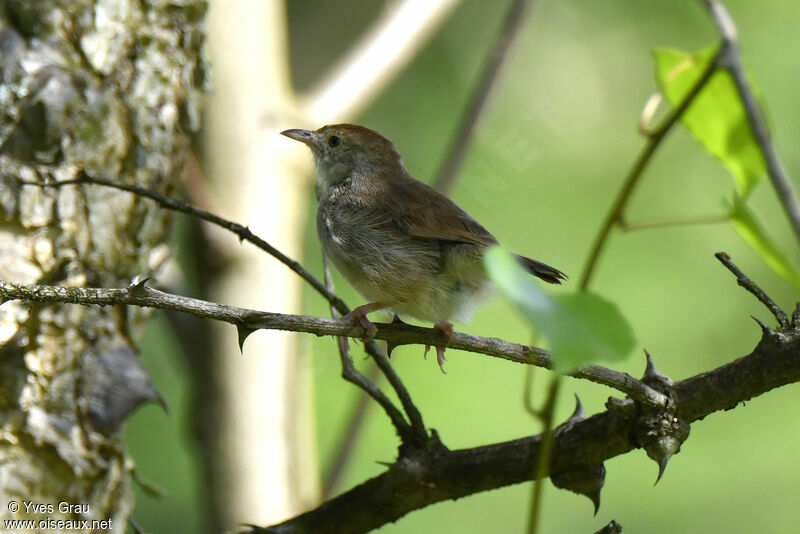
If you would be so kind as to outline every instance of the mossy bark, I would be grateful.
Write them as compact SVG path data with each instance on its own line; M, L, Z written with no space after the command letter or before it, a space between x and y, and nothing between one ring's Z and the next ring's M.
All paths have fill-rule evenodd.
M0 280L73 286L96 285L111 287L126 286L135 275L148 276L169 255L164 242L170 226L169 215L149 201L121 192L94 186L39 187L19 183L71 179L79 172L168 192L181 172L188 134L199 126L199 99L206 80L202 57L204 0L40 0L7 0L0 7ZM143 400L159 398L135 352L135 345L148 314L139 308L7 303L0 310L0 519L111 519L115 530L122 531L134 505L129 476L134 465L126 452L122 431L125 416ZM23 502L55 505L53 512L43 513L24 508ZM87 506L60 512L58 502ZM21 504L16 514L6 504L12 500Z

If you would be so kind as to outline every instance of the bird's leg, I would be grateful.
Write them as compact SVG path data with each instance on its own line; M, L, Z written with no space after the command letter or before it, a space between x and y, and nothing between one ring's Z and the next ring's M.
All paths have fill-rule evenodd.
M386 307L384 304L376 302L374 303L368 303L355 308L345 315L344 314L343 319L349 320L363 327L366 332L366 336L362 338L362 341L370 341L375 335L377 331L377 327L366 317L368 313L382 309ZM345 347L349 349L349 344L346 337L345 340Z
M447 374L443 367L446 360L445 355L445 350L452 340L454 332L452 323L445 321L440 321L435 323L433 328L446 334L448 338L447 345L443 346L436 346L437 357L437 361L443 374ZM427 354L430 348L430 345L425 345L424 357L427 358Z

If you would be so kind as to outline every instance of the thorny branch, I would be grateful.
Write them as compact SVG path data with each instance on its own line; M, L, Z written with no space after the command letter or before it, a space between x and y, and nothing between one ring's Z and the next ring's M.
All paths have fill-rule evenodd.
M56 181L52 180L37 182L18 180L21 184L39 187L63 187L71 185L94 185L108 187L124 191L153 200L163 208L190 215L213 224L229 231L239 237L240 241L247 241L275 258L297 274L328 301L340 314L345 314L350 311L346 304L334 294L327 289L325 285L308 271L297 261L289 257L261 238L250 231L247 227L214 214L188 203L161 193L145 188L94 177L81 170L74 179Z
M723 252L719 252L714 255L721 263L737 277L738 284L743 287L757 298L774 315L782 329L787 330L790 328L791 324L783 310L756 284L741 271L732 261L729 255Z
M324 506L261 532L328 532L334 527L340 532L362 532L432 503L531 479L541 443L541 436L459 451L448 451L433 432L425 443L411 443L387 472L328 502ZM717 369L674 384L670 389L674 412L689 423L785 384L800 380L800 361L795 357L800 349L800 329L794 320L780 335L765 328L764 336L753 353ZM124 304L169 309L228 322L248 331L260 328L277 328L327 335L358 337L364 334L362 327L345 320L278 314L238 308L157 291L138 282L125 289L105 289L15 284L0 281L0 301L14 300L104 305ZM643 445L636 441L634 427L638 424L629 410L615 409L567 426L558 433L549 469L543 476L590 463L596 463ZM451 347L464 349L535 365L546 365L549 361L546 351L499 340L455 333ZM403 324L379 324L377 337L396 344L441 342L442 332ZM604 383L589 367L576 374ZM396 499L398 491L413 498ZM349 521L341 521L343 512L349 515ZM648 405L655 409L663 409L664 405ZM644 384L631 378L634 384Z
M608 411L590 417L567 421L556 430L553 446L553 454L544 471L535 469L543 453L543 434L469 449L450 451L440 444L414 458L400 458L382 474L328 501L322 506L276 525L264 528L254 527L252 531L268 534L298 534L302 532L353 534L366 532L401 517L409 512L437 502L527 481L534 478L573 472L647 445L640 440L649 417L638 410L625 410L610 402ZM687 426L715 412L730 409L740 403L780 386L800 381L800 313L796 313L792 323L779 334L763 327L763 336L752 353L718 368L675 383L665 377L672 405L669 419L678 418ZM744 276L724 253L720 253L740 282ZM758 294L764 292L749 278L746 287L764 302ZM396 499L397 494L405 495L405 499ZM651 374L661 374L651 368Z
M304 532L350 534L362 533L393 521L414 510L439 502L531 480L542 448L542 435L468 449L450 451L442 446L413 459L401 458L384 472L315 509L271 527L254 528L253 532L276 534L297 534ZM777 387L800 381L800 329L797 324L779 335L768 330L751 353L718 368L675 383L670 386L670 396L675 414L687 425L718 411L726 410ZM610 408L606 411L588 418L563 425L556 431L552 457L544 477L601 464L606 460L647 445L639 441L643 419L635 413Z
M248 241L282 262L326 298L332 307L343 315L350 311L348 306L322 283L309 272L297 261L287 256L260 237L252 233L247 227L201 209L188 203L148 189L93 177L82 170L75 179L61 181L31 182L19 179L21 184L39 187L59 187L71 185L92 185L103 186L125 191L153 200L163 208L191 215L230 231L239 237L241 241ZM418 439L427 435L421 414L414 404L401 380L389 363L386 355L372 340L365 344L365 350L374 360L397 394L409 419L413 433ZM374 384L366 384L366 377L357 378L352 373L348 373L347 380L363 389L386 409L388 405L374 396L380 392ZM401 436L409 436L408 430L398 425L403 419L398 419L394 413L387 413Z
M367 332L359 325L348 320L268 312L236 307L173 294L157 290L139 283L126 288L87 288L18 284L0 281L0 301L19 300L27 302L68 303L87 305L131 305L177 311L229 323L246 332L262 329L281 330L357 338L363 338ZM487 355L519 363L549 368L552 364L547 350L492 338L482 337L456 332L447 348ZM649 406L663 406L666 401L664 395L629 375L591 364L574 372L570 376L588 380L614 388ZM447 334L436 329L419 327L402 323L374 323L378 329L374 339L384 340L395 346L410 344L431 345L445 345L448 340ZM384 364L391 367L387 359ZM398 381L397 374L391 373Z

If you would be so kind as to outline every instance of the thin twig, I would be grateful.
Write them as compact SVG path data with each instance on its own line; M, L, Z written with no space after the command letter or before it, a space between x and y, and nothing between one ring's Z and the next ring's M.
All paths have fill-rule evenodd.
M358 395L354 407L351 411L346 424L340 433L339 441L335 447L328 471L323 477L322 492L322 499L329 498L340 479L352 455L356 441L366 415L370 397L366 395ZM335 292L333 279L327 257L323 252L323 268L326 287L331 293ZM347 365L344 359L351 361L344 342L345 338L336 336L335 340L342 362L343 374ZM373 361L365 378L377 386L376 382L380 377L380 370ZM337 310L331 305L331 316L336 319L339 315Z
M468 149L477 123L483 111L513 42L518 33L526 14L533 0L513 0L509 8L500 30L493 43L488 57L480 75L479 81L462 116L455 135L447 152L447 156L436 175L434 186L442 192L449 190L460 168Z
M769 311L773 314L784 331L788 331L791 325L787 316L783 310L754 282L741 271L732 261L729 255L724 252L719 252L714 255L722 264L736 276L738 284L743 287L752 294L763 304L767 307Z
M626 232L675 226L710 224L715 224L724 223L730 221L730 216L726 214L713 215L704 215L691 217L667 219L660 219L629 222L621 216L619 222L620 229Z
M332 68L314 88L299 98L298 108L315 124L340 120L357 114L373 100L375 96L403 66L410 61L458 4L460 0L395 0L344 58Z
M681 102L651 135L628 175L617 195L607 216L594 242L580 279L579 288L584 291L588 287L600 255L608 239L612 227L618 223L630 197L651 158L663 140L711 78L716 69L716 58L710 62L700 77Z
M374 340L365 343L365 350L373 359L382 373L396 393L410 422L413 434L416 438L415 443L420 444L427 440L427 430L420 411L415 405L399 376L391 365L387 356ZM362 338L367 334L363 330L360 335L355 337ZM377 339L386 339L380 337L376 336Z
M336 338L340 351L340 359L342 366L342 377L363 390L379 404L383 407L399 435L403 443L416 443L419 441L413 432L411 427L400 412L386 395L371 381L359 371L354 365L348 352L344 350L344 338L340 336Z
M277 259L297 274L323 296L343 315L350 311L347 305L333 293L327 290L325 285L304 268L299 262L289 257L264 240L250 231L247 227L206 211L190 204L155 191L141 187L119 183L90 176L85 171L81 171L76 178L69 180L41 182L32 182L19 179L20 184L41 187L61 187L69 185L83 185L87 184L108 187L129 192L133 194L151 199L163 208L187 214L213 224L229 231L238 236L240 240L249 242Z
M332 293L297 261L290 258L258 236L254 234L246 227L205 211L192 205L145 188L117 183L92 177L82 171L76 179L53 182L31 182L19 180L21 184L42 187L59 187L67 185L77 185L88 184L109 187L130 192L154 200L162 207L191 215L221 227L235 234L243 241L248 241L276 258L300 276L322 295L343 315L350 311L348 307L342 300ZM427 435L420 411L415 406L402 382L391 366L386 356L373 340L365 344L365 350L376 362L395 390L408 416L416 436L421 437Z
M179 311L201 317L227 322L245 330L272 329L356 338L363 338L367 334L363 326L347 320L267 312L225 305L159 291L140 284L122 289L65 287L30 284L18 284L0 281L0 302L15 300L26 302L67 303L89 305L130 305ZM495 338L488 338L455 332L451 341L447 334L439 330L397 323L375 323L377 330L374 338L385 340L395 346L414 344L437 346L449 343L448 348L487 355L515 362L549 368L551 364L549 353L543 349L509 342ZM569 375L614 388L649 406L663 406L666 402L665 396L629 375L595 365L580 368ZM409 396L389 364L385 355L381 353L376 361L399 395ZM426 432L418 411L408 397L403 405L417 437Z
M700 0L708 11L722 39L721 52L715 60L715 65L726 70L730 73L738 92L754 136L765 160L769 176L797 238L800 243L800 204L773 144L760 106L750 86L741 62L736 28L733 19L723 3L717 0Z
M334 337L340 358L342 369L342 377L367 393L368 397L360 398L372 398L383 407L404 443L411 439L412 432L411 428L400 412L383 392L377 386L374 381L360 372L354 365L348 350L347 338L340 336ZM326 289L333 295L334 290L333 281L328 264L327 257L323 254L323 268L325 276ZM331 314L334 319L338 318L338 311L331 302L330 307ZM323 493L323 498L327 497Z
M343 427L331 457L331 461L326 473L322 477L322 499L326 500L331 496L341 480L343 474L353 455L357 441L361 433L370 404L368 396L360 395L355 400L355 405L349 412L346 422ZM371 364L366 377L374 383L381 375L377 365Z

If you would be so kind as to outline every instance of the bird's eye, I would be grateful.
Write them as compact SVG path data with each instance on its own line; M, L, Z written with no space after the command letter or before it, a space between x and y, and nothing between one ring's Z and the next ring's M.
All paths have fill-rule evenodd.
M340 145L341 143L341 138L335 135L333 135L328 138L327 143L330 147L336 147Z

